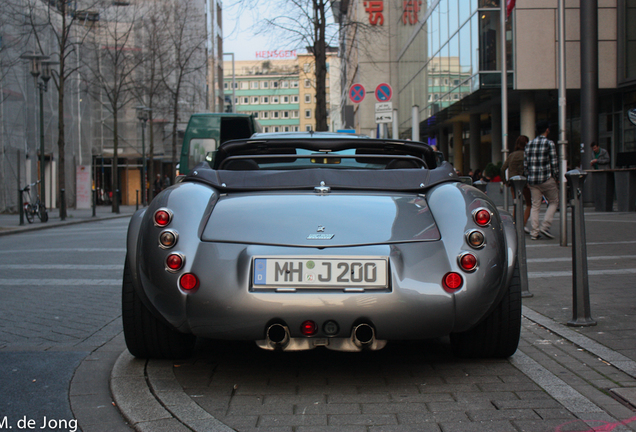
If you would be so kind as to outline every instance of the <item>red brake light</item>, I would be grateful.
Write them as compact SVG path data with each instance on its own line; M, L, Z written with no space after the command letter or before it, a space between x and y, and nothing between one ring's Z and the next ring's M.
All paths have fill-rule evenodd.
M179 254L173 253L168 256L166 260L166 266L171 270L176 271L180 269L183 265L184 260L182 256Z
M196 275L188 273L183 274L179 280L179 284L182 289L186 291L192 291L196 290L199 286L199 281Z
M301 333L306 336L310 336L314 335L317 331L317 327L316 323L310 320L306 320L308 321L304 321L301 325Z
M485 209L481 209L474 213L474 219L476 223L480 226L486 226L490 223L491 219L491 215L489 211Z
M171 212L165 209L160 209L155 212L154 217L154 221L156 225L160 227L164 227L168 225L170 223L172 216Z
M475 269L477 265L477 259L474 255L470 253L466 253L466 254L461 255L459 259L461 268L466 271L471 271Z
M445 275L443 279L443 286L446 291L450 293L454 292L461 288L463 284L463 279L461 275L454 272L450 272Z

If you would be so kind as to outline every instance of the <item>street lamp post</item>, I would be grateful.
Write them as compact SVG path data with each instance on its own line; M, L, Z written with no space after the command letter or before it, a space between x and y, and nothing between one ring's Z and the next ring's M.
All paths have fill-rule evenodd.
M142 172L141 179L142 201L142 206L146 206L147 204L146 172L145 141L145 132L146 124L149 118L149 113L153 109L143 106L136 107L137 113L137 117L140 121L142 130Z
M43 92L46 91L48 81L50 78L50 63L46 62L49 58L47 55L31 53L33 54L25 53L20 57L31 61L30 73L34 77L36 85L39 90L39 115L40 137L40 195L42 202L46 203L45 190L44 141L44 133ZM43 82L38 82L38 78L41 74Z

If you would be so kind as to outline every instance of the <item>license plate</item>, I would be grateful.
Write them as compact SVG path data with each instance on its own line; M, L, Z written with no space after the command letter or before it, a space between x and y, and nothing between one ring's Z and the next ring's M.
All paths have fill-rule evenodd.
M388 285L387 258L362 258L358 259L340 258L318 258L272 257L268 258L253 258L253 287L258 288L283 287L306 288L333 288L337 287L378 288L386 288Z

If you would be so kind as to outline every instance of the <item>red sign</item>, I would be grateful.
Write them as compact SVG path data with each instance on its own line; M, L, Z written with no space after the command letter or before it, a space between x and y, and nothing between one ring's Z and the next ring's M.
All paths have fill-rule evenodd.
M372 25L378 25L382 26L384 21L383 14L383 0L369 0L364 2L365 10L369 15L369 23Z
M298 53L294 50L277 50L275 51L256 51L256 59L261 58L265 59L274 58L296 58Z
M418 21L418 14L421 9L422 0L403 0L403 11L402 20L403 24L407 24L412 25L416 24Z
M353 84L350 88L349 93L349 97L352 102L356 103L360 103L365 98L366 92L364 86L360 84Z
M375 95L376 99L380 102L387 102L391 99L392 95L392 89L390 85L386 83L382 83L377 86L375 90Z

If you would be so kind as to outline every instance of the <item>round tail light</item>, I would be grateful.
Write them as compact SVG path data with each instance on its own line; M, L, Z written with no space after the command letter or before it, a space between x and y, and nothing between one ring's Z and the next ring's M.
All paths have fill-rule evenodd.
M167 226L171 221L172 217L172 213L170 210L163 208L165 209L158 209L154 214L154 222L156 226L163 227Z
M490 224L491 220L491 213L487 210L482 208L474 212L473 216L476 224L480 226L484 227Z
M161 233L159 237L160 246L166 249L171 248L176 244L177 240L177 235L175 231L170 230L166 230Z
M463 279L461 275L457 273L453 272L448 272L443 278L443 287L447 292L452 293L458 290L462 287L463 283Z
M180 277L179 281L179 285L184 291L193 292L198 289L199 285L199 280L197 276L192 273L185 273Z
M477 266L477 260L476 256L471 253L466 253L459 256L459 263L462 269L466 271L473 271Z
M166 261L166 265L169 270L173 271L177 271L183 267L184 261L184 257L180 254L174 253L167 256Z
M477 230L476 230L469 232L467 236L468 244L472 247L476 249L479 249L483 247L485 242L485 238L483 233Z
M308 321L304 321L301 325L301 333L306 336L311 336L317 333L317 327L316 323L310 320L306 320Z

